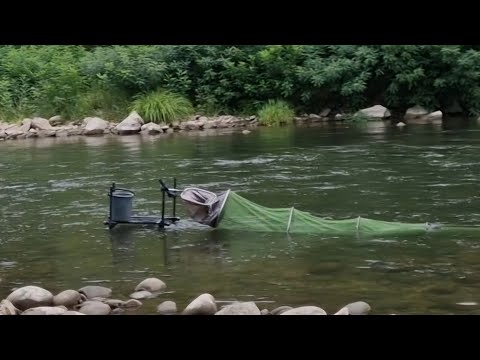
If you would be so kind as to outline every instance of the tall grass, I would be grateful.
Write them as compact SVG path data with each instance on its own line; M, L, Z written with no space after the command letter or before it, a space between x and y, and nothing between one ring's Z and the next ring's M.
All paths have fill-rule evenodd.
M161 122L170 123L175 120L183 119L194 113L194 108L190 101L185 97L169 91L160 90L142 95L136 98L133 103L132 110L135 110L142 118L148 122L160 123Z
M260 124L270 126L277 126L292 123L295 115L294 111L289 104L282 100L277 100L275 101L271 100L262 107L258 113L259 119Z

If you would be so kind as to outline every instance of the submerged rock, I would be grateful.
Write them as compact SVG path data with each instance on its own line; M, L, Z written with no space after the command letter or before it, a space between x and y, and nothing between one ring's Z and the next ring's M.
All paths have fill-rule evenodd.
M151 292L157 292L163 290L167 287L165 283L161 280L157 278L147 278L141 282L136 286L135 291L141 291L143 290Z
M153 294L152 293L148 291L143 290L141 291L137 291L129 295L132 299L136 299L136 300L152 298L153 296Z
M94 286L90 285L88 286L82 287L79 291L79 292L84 294L86 297L90 299L96 297L102 297L107 298L111 296L112 290L108 288L101 286Z

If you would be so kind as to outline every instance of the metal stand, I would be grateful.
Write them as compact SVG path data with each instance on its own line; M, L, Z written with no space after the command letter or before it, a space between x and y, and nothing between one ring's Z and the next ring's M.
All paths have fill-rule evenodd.
M126 220L120 220L112 219L112 210L113 194L116 190L131 191L126 189L117 188L115 183L111 184L108 194L109 198L109 215L106 221L104 221L104 225L108 225L109 229L113 229L118 224L150 225L156 225L160 230L175 223L181 219L175 216L176 208L176 197L180 194L181 190L176 190L176 178L173 179L174 188L168 188L161 179L159 181L161 186L162 196L161 216L131 216ZM165 216L166 197L173 199L172 204L172 216Z

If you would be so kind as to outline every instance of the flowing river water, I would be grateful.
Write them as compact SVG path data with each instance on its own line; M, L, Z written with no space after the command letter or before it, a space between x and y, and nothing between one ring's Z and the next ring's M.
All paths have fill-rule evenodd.
M334 126L302 128L260 128L245 136L238 130L215 134L200 132L152 137L147 136L51 138L0 142L0 298L5 298L14 288L26 285L42 286L54 293L87 285L102 285L112 288L114 298L127 299L139 282L148 277L157 277L167 282L167 292L146 301L136 313L155 314L156 305L165 300L175 300L180 312L195 297L206 292L221 300L254 300L260 308L272 309L282 305L317 305L331 314L350 302L362 300L371 304L373 314L480 314L480 235L480 231L368 238L333 237L323 234L293 235L210 229L190 221L180 201L177 207L181 222L162 231L150 227L118 226L110 232L103 223L108 215L108 189L112 181L135 192L134 209L137 214L155 215L160 211L161 195L158 179L163 178L170 186L173 175L178 179L178 188L193 186L215 191L230 189L251 200L269 207L294 207L333 220L360 216L390 221L435 222L462 225L480 225L480 202L478 180L480 176L480 131L475 124L460 123L450 126L410 126L406 128Z

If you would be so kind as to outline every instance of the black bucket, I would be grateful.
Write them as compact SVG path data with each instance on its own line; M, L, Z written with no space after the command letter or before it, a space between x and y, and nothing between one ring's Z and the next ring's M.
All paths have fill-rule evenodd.
M112 196L111 216L111 220L117 222L125 222L129 221L132 216L133 203L134 193L130 191L121 189L123 190L118 189L113 191Z

